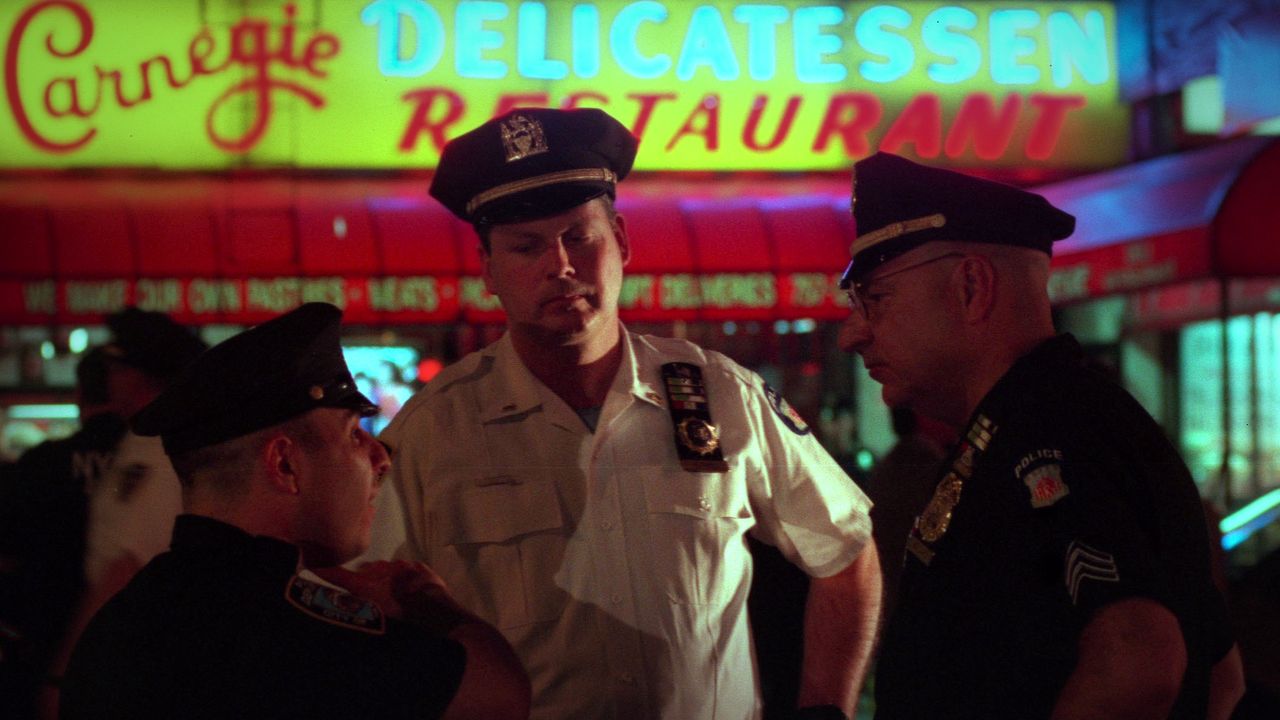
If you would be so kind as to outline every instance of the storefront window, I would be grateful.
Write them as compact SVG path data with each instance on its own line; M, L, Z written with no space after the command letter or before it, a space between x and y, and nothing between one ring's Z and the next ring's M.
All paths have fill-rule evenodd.
M1224 406L1228 406L1230 496L1235 506L1280 485L1280 404L1277 387L1280 359L1277 341L1280 336L1280 315L1270 313L1233 317L1226 322L1225 387L1224 372L1223 322L1215 320L1191 324L1181 330L1181 443L1183 454L1203 494L1222 496L1217 486L1228 438L1224 433Z

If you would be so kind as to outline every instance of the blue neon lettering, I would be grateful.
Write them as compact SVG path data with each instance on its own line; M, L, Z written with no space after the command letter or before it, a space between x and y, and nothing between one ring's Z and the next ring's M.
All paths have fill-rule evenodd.
M594 5L582 4L574 7L572 11L572 62L575 75L582 78L592 78L599 74L600 66L599 19L599 11Z
M836 25L844 21L844 10L837 6L796 7L793 17L793 35L797 80L806 83L834 83L843 81L848 74L844 64L823 62L823 55L838 53L844 44L838 35L822 32L823 26Z
M504 38L500 32L484 29L484 22L506 19L508 9L505 3L485 0L467 0L457 5L455 19L456 44L457 48L455 62L458 74L463 77L482 79L501 79L507 75L507 66L503 61L483 58L484 50L501 48Z
M718 9L711 6L702 6L694 9L676 70L677 78L683 81L691 80L699 66L709 66L717 79L723 81L736 80L739 74L739 66L728 37L728 33Z
M989 44L991 55L991 75L994 82L1007 85L1024 84L1034 84L1040 80L1040 68L1019 63L1017 58L1033 53L1036 48L1035 40L1019 33L1034 28L1039 24L1040 18L1038 11L1020 9L994 10L989 17Z
M379 69L384 76L407 77L417 77L430 72L440 60L444 49L444 27L439 15L432 6L420 0L376 0L364 8L361 14L362 23L378 28L376 55ZM413 54L408 57L401 57L401 47L404 34L404 22L405 18L415 29L418 40Z
M905 29L910 26L912 18L909 12L899 7L886 5L872 8L864 12L855 25L855 36L859 44L870 53L886 57L884 61L864 60L858 68L863 78L873 82L888 83L899 79L910 71L914 63L914 48L909 40L883 28Z
M637 45L637 37L640 24L644 22L662 23L667 19L668 13L665 6L655 0L643 0L624 7L617 15L610 30L610 46L615 59L624 71L635 77L645 79L657 78L665 73L671 68L672 62L668 55L660 54L649 57L642 55Z
M1104 18L1100 12L1092 10L1085 13L1083 28L1069 12L1051 12L1047 22L1049 42L1051 75L1054 85L1060 88L1068 87L1072 81L1072 67L1076 68L1085 81L1094 85L1106 82L1110 76L1110 66Z
M748 38L748 71L751 78L760 81L772 79L776 73L776 26L787 21L788 13L786 7L775 5L742 5L735 8L733 14L734 20L747 26Z
M563 79L568 76L568 66L564 61L547 59L547 8L542 2L524 2L519 7L517 17L517 71L523 78L552 80Z
M977 15L968 9L952 6L940 8L929 14L922 25L922 41L929 51L941 57L954 59L951 63L929 63L926 74L935 82L946 84L958 83L973 77L980 68L982 55L980 46L975 39L952 29L973 30L978 25Z

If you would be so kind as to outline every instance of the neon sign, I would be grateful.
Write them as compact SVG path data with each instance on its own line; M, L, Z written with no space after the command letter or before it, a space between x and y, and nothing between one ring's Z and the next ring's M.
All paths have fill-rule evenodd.
M250 3L233 18L212 18L210 8L224 3L175 0L160 14L146 0L35 0L0 6L0 27L5 43L5 111L0 117L0 141L16 150L0 159L0 167L135 165L183 168L271 165L310 167L430 167L444 142L493 115L519 105L594 106L609 110L641 138L640 169L840 169L878 148L945 164L1097 166L1118 162L1126 156L1127 120L1115 77L1114 8L1108 2L782 2L776 3L583 0L328 0Z
M392 276L374 277L327 277L165 278L15 281L0 281L0 321L14 323L83 322L124 309L128 304L169 314L181 321L200 324L216 322L256 322L310 301L328 302L343 308L347 322L503 322L505 318L499 301L485 290L483 278L472 276ZM619 309L626 320L665 320L675 318L786 318L843 319L848 311L838 287L838 274L812 273L726 273L700 274L638 274L625 278Z
M424 0L375 0L363 9L361 21L378 29L378 67L385 76L418 77L433 72L451 48L458 77L473 79L503 79L512 74L538 81L596 77L607 60L631 78L689 81L704 69L722 83L742 79L742 55L751 80L768 81L779 75L779 34L788 34L794 57L791 80L807 84L842 83L854 72L864 81L889 84L907 76L924 55L937 58L924 68L929 80L942 85L972 80L985 67L996 84L1014 86L1040 83L1043 63L1057 89L1069 87L1077 76L1093 86L1107 82L1112 77L1110 40L1102 12L1093 8L1078 16L1062 10L1001 8L989 11L983 29L974 10L952 5L913 13L909 4L867 6L852 20L854 43L877 59L858 62L853 70L825 58L842 53L845 39L834 31L849 18L842 6L736 5L727 16L715 4L694 7L684 28L674 26L667 3L647 0L625 4L614 13L606 32L598 4L577 4L567 11L568 60L549 58L547 47L553 41L546 2L520 2L517 8L513 38L495 28L511 14L507 2L466 2L455 5L451 36L439 11ZM642 52L641 36L670 32L682 37L677 54ZM515 46L515 67L490 55L512 42ZM730 31L735 25L744 30L742 47L736 47ZM406 32L416 36L410 56L403 56ZM1031 61L1042 41L1049 51L1038 64Z

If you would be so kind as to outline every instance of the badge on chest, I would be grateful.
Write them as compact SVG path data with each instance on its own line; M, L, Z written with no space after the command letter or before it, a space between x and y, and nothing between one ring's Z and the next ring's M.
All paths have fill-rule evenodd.
M942 539L950 526L954 511L961 499L964 484L971 476L977 460L987 449L997 430L997 426L983 415L978 415L954 454L950 469L937 486L928 504L916 521L907 539L907 548L923 565L930 565L935 554L931 545Z
M727 472L728 468L720 443L720 433L710 414L708 396L700 367L689 363L674 362L663 365L661 370L667 397L670 415L673 425L676 448L681 467L690 472Z

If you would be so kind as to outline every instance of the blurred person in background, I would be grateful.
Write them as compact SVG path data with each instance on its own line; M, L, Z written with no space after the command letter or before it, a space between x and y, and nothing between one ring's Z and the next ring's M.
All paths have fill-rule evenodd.
M57 715L57 685L70 650L88 620L104 602L121 589L146 562L167 548L175 517L181 512L181 491L178 479L158 439L124 432L104 468L86 488L88 500L87 524L81 523L86 541L81 563L85 589L65 627L64 636L48 668L49 682L42 688L39 715L47 720ZM190 328L180 325L164 314L131 307L107 317L110 340L95 351L103 358L107 405L114 416L129 419L159 395L168 383L208 347Z
M374 501L390 461L383 446L358 425L378 408L356 390L339 345L340 310L326 303L309 303L232 338L210 350L131 421L142 437L158 436L182 482L183 513L175 522L170 550L156 557L95 615L75 647L63 685L62 718L414 718L518 720L528 716L528 682L516 658L499 633L459 607L430 568L414 563L380 563L351 572L335 567L367 549ZM307 569L352 593L303 577Z
M17 718L34 717L37 691L50 686L50 667L73 612L84 591L85 537L89 495L100 483L127 428L125 420L112 398L109 380L111 362L104 348L87 350L76 366L76 403L79 409L80 429L68 438L47 441L27 451L0 475L0 621L7 629L0 641L0 716Z
M872 469L863 487L874 504L872 509L873 533L881 563L883 578L883 622L887 623L895 606L898 581L905 558L905 543L916 518L925 507L935 488L940 464L955 435L954 429L903 406L891 408L892 427L898 439L890 450Z

